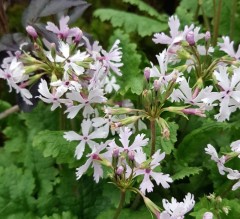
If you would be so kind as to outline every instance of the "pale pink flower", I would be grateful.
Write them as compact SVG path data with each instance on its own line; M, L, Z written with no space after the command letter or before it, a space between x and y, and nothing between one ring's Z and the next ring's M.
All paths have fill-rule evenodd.
M240 140L238 140L233 142L232 142L230 146L232 151L233 151L239 154L238 156L240 159Z
M54 23L50 22L47 22L47 24L46 29L56 34L61 39L67 39L69 37L73 37L78 38L81 34L81 30L78 28L70 28L68 27L68 23L70 19L70 17L68 16L64 17L64 16L60 18L59 23L59 27L57 27Z
M190 88L189 84L186 79L185 77L182 77L180 82L179 83L180 86L176 89L174 89L170 97L172 100L178 102L183 101L188 104L195 105L200 107L204 107L206 108L207 106L208 105L203 102L203 99L208 97L208 96L211 92L213 88L212 86L207 87L199 91L198 90L196 94L194 89L194 91L192 91L192 88Z
M37 97L39 98L43 101L47 103L51 103L53 104L51 108L52 111L56 109L57 107L61 107L61 103L65 103L65 104L69 102L68 100L59 98L64 94L62 92L52 91L54 92L50 93L47 83L45 80L41 79L41 83L39 85L38 91L40 94L41 95Z
M64 138L69 141L80 141L80 142L77 146L75 151L75 155L77 159L81 159L82 156L85 150L86 143L90 148L94 148L92 147L97 144L93 139L104 138L106 137L106 134L104 130L102 129L96 129L95 131L91 131L92 129L92 123L90 119L87 120L83 120L82 124L81 125L82 135L78 134L77 133L73 131L65 132L64 134Z
M87 96L83 96L81 93L74 91L71 92L66 94L67 98L73 101L79 102L81 104L70 106L69 106L65 113L69 113L68 114L67 118L71 118L71 119L75 117L79 111L83 108L83 116L86 117L86 116L91 114L94 113L94 109L92 108L91 104L96 103L103 103L107 100L103 95L103 90L101 89L96 89L98 88L91 90L90 90L88 95Z
M239 59L240 57L240 46L239 44L238 49L236 53L234 49L234 44L233 40L231 43L230 40L230 39L227 35L227 37L222 37L223 39L223 43L218 43L219 47L220 45L220 50L224 51L226 53L230 56L236 59Z
M147 192L152 192L153 190L154 185L153 184L151 181L150 177L152 177L158 185L161 184L164 188L168 188L170 187L169 183L173 182L172 178L168 175L170 174L165 174L157 172L154 172L154 169L159 166L161 161L164 159L165 155L165 153L164 152L160 154L160 150L157 150L153 156L152 155L152 159L149 165L147 166L145 166L146 156L146 154L142 153L141 163L140 164L139 168L136 169L135 174L134 176L143 175L144 175L144 178L141 184L140 185L140 189L143 194L145 194L147 190Z
M145 134L138 134L135 138L132 144L130 144L130 140L129 139L132 134L132 131L127 127L122 127L124 128L120 128L120 132L119 137L120 137L119 141L120 141L122 145L120 146L117 145L114 140L109 143L109 150L114 150L112 149L118 148L120 153L124 151L128 151L126 152L133 151L141 151L143 146L146 146L149 140L150 139L146 138L144 140Z
M116 82L116 78L115 76L111 76L111 78L107 76L105 79L104 84L104 89L106 93L112 93L113 91L117 91L121 88L120 87Z
M7 82L9 86L10 90L11 93L12 89L13 88L18 89L18 87L17 83L23 82L27 80L29 78L28 75L24 74L25 70L24 72L23 64L16 59L18 58L12 58L8 64L5 61L4 68L5 66L4 70L0 69L0 78L5 79Z
M119 47L120 40L116 40L109 52L107 52L104 50L101 51L101 52L103 56L98 59L103 61L103 65L110 69L118 75L121 76L122 74L119 68L124 65L121 62L122 56L121 47Z
M203 103L204 102L208 104L211 104L216 101L220 101L219 105L220 107L219 114L215 115L215 117L218 121L222 121L230 119L229 118L231 113L235 111L240 105L240 83L239 85L240 79L240 68L234 69L234 74L230 77L227 72L227 67L221 66L219 66L219 71L214 71L214 74L218 82L219 87L220 85L221 91L219 92L211 92L207 97L203 99Z
M211 159L217 163L217 166L220 174L223 175L225 174L226 168L224 165L226 160L225 156L223 156L219 158L215 148L210 144L208 144L206 149L205 147L205 153L209 154L211 157Z
M213 213L211 212L205 212L202 219L213 219Z
M183 201L184 202L177 202L177 200L176 199L172 197L171 202L165 199L162 200L164 209L166 209L160 214L160 218L163 219L183 219L185 214L189 212L194 207L195 203L194 199L194 195L188 193L185 197Z
M193 29L193 25L189 26L191 27L185 26L184 31L180 31L179 29L180 25L180 22L177 16L171 16L168 23L170 30L170 36L168 36L164 33L158 33L154 34L153 42L157 44L158 43L162 44L173 45L178 43L183 40L185 40L185 37L188 32Z
M89 167L92 163L93 170L94 168L94 174L93 174L95 182L98 183L99 181L99 179L103 177L103 170L100 162L104 156L103 154L103 156L99 153L102 151L106 148L106 144L103 144L103 143L99 145L97 144L92 147L92 152L87 155L88 159L87 159L86 163L78 168L77 169L76 173L77 179L80 179L84 173L88 170Z
M80 91L80 90L82 87L80 83L76 81L70 80L58 80L53 82L52 82L49 84L53 87L56 87L57 91L57 92L62 93L64 93L68 91L68 90L73 91L81 92Z
M236 170L233 170L229 168L227 168L228 176L227 174L228 179L233 180L238 180L237 183L234 184L232 188L232 190L235 190L239 188L240 186L240 172Z

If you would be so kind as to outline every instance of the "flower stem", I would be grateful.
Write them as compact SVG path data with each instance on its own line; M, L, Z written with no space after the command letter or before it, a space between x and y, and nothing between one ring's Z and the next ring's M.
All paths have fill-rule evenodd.
M125 201L125 197L126 191L125 190L121 190L121 192L119 204L118 208L117 208L114 216L113 219L117 219L119 216L121 212L123 205Z
M156 130L155 123L155 119L151 120L150 119L150 123L151 137L151 154L152 156L155 152L156 140Z
M216 46L217 42L219 27L220 20L221 14L222 4L222 0L218 0L218 4L216 9L216 0L214 0L214 22L213 37L213 46Z
M237 9L237 0L233 0L232 3L231 11L230 24L230 32L229 34L231 40L233 37L234 31L235 21L235 17Z

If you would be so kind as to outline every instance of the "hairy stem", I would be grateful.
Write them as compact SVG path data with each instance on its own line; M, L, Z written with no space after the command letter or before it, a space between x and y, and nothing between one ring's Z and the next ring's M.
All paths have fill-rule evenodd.
M151 154L152 156L155 152L156 142L156 131L155 122L155 118L154 120L150 120L150 124L151 136Z
M216 1L214 0L214 19L213 40L212 42L214 47L215 45L216 47L218 35L219 30L219 26L221 14L222 4L222 0L218 0L218 4L216 7Z
M0 120L3 119L8 116L18 111L19 111L19 107L20 106L16 105L12 107L11 108L6 110L6 111L0 113Z
M125 201L125 197L126 191L125 190L121 190L120 200L119 203L118 208L117 208L114 216L113 219L117 219L119 216L121 212L123 205Z

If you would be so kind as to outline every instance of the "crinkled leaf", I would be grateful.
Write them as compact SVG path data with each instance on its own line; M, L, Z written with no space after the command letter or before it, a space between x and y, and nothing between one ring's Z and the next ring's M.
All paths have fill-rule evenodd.
M183 179L184 177L188 177L192 175L199 174L202 170L202 168L196 167L180 167L179 169L181 170L179 171L172 176L170 177L174 180L176 180Z
M175 142L177 141L177 135L178 125L174 122L168 122L170 134L169 138L163 137L161 133L161 131L159 127L157 127L157 132L156 145L157 149L160 148L167 154L169 154L173 151Z
M163 22L167 23L167 16L164 14L160 14L152 7L148 4L147 4L144 2L140 0L123 0L123 2L128 3L130 4L138 7L140 11L141 11L145 12L151 16L155 17L159 20Z
M78 217L73 215L71 212L67 211L66 212L62 212L61 214L54 213L53 215L49 216L44 216L40 219L77 219Z
M103 21L110 21L114 28L115 27L123 27L123 29L127 32L137 32L141 37L153 35L152 34L154 33L163 31L167 29L167 24L147 17L138 15L132 13L111 9L98 9L94 12L94 16L98 17Z
M70 165L74 163L75 162L74 153L76 146L76 142L68 142L63 138L64 132L62 131L54 131L44 130L46 131L39 132L34 138L33 143L33 147L35 147L42 151L44 157L50 157L55 158L57 163L67 163Z
M205 156L204 148L210 143L213 144L219 143L220 145L224 145L224 142L229 142L231 128L230 124L224 122L220 123L216 121L209 120L205 120L204 124L203 124L199 128L195 129L188 134L184 136L183 140L181 142L178 146L178 150L176 152L176 159L181 163L188 163L193 162L198 164L202 164L202 156Z

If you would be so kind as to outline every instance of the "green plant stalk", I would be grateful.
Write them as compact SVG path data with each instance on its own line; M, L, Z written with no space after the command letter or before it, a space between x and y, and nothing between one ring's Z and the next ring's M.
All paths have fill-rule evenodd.
M155 149L156 145L156 128L155 123L156 123L155 119L151 120L150 119L150 123L151 137L151 156L155 153L156 147Z
M216 46L217 42L218 35L219 29L220 20L221 14L222 4L222 0L218 0L218 4L216 7L216 1L214 0L214 22L213 37L212 42L213 46Z
M232 4L230 18L230 28L229 35L230 39L232 39L234 34L235 19L235 15L237 10L237 0L232 0Z
M121 190L120 200L119 203L118 208L117 208L115 213L113 219L117 219L119 216L121 212L123 205L125 201L126 190L125 192L125 190Z

